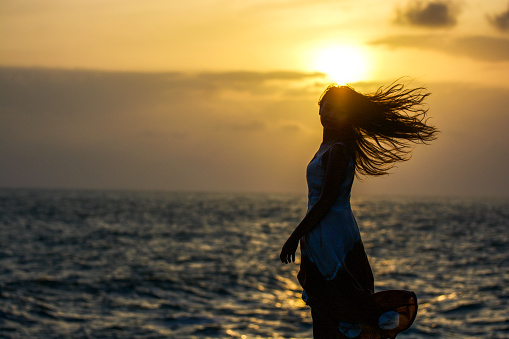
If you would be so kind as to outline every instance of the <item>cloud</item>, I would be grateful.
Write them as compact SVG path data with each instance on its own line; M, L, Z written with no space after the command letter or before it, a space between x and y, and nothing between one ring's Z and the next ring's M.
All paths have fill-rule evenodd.
M263 121L256 120L252 120L254 121L232 123L226 126L222 126L230 129L237 132L251 132L264 130L267 126Z
M507 10L501 13L490 16L487 17L488 21L496 28L501 31L505 31L505 32L509 31L509 5Z
M480 61L491 62L503 62L509 60L509 39L483 36L470 36L455 38L438 35L402 35L398 36L393 36L376 40L370 42L369 44L385 46L396 49L401 48L411 48L433 50L449 54L455 56L461 56Z
M313 133L311 129L302 130L298 133L287 128L288 123L312 125L315 120L316 99L325 86L308 86L325 81L322 73L290 72L148 73L112 72L48 69L0 68L0 182L0 186L32 187L162 189L227 190L295 190L287 171L292 167L304 167L296 162L307 159L313 144L306 141ZM264 182L258 173L272 161L276 161L296 143L308 145L295 150L304 154L288 160L273 171L274 178ZM244 180L252 176L254 180Z
M455 26L457 22L457 17L460 11L458 6L451 2L442 0L436 0L432 1L428 1L424 2L420 1L414 1L409 3L406 8L397 8L397 16L395 20L396 23L417 26L433 28L445 28Z
M326 85L320 75L295 72L236 72L188 74L184 73L133 73L39 69L0 68L0 187L31 187L54 188L191 190L200 191L305 191L305 167L321 141L321 131L317 111L317 99ZM509 151L505 130L508 124L509 90L466 86L428 84L432 94L429 104L432 121L442 132L437 142L428 147L418 147L411 162L400 165L388 179L365 180L366 185L355 185L364 193L408 193L408 185L412 185L416 194L485 195L507 195L506 169L509 165ZM375 84L356 84L358 89L364 86L373 88Z

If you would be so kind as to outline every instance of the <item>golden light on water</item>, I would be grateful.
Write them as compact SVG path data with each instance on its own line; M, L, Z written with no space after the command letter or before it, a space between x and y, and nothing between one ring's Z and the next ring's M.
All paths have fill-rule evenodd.
M316 55L313 66L315 70L325 73L330 77L332 81L342 85L353 82L364 80L366 80L368 76L368 61L365 53L358 47L344 45L342 46L337 46L321 49Z

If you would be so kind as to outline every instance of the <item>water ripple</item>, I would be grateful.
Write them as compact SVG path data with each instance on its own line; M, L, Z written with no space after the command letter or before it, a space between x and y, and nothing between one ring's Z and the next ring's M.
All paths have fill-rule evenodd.
M11 338L45 337L52 338L310 338L312 331L309 311L300 298L301 290L296 279L298 265L281 265L278 261L280 245L305 212L305 196L277 194L226 194L135 192L0 190L0 337ZM410 289L417 292L420 302L417 322L401 338L453 337L470 338L502 338L508 335L509 256L507 252L509 209L508 200L396 198L392 197L360 198L351 201L375 275L377 289Z

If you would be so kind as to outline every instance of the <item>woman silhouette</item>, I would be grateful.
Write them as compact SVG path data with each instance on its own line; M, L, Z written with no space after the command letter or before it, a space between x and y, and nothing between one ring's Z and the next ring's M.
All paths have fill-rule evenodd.
M319 113L323 131L323 141L307 168L308 198L308 212L283 246L280 256L282 263L295 262L295 253L300 239L301 249L301 264L298 278L303 288L303 299L310 306L313 320L313 334L315 338L393 338L399 333L409 328L417 314L417 298L413 292L392 290L374 293L374 278L363 245L358 227L350 206L350 194L354 176L365 175L377 176L387 174L395 162L408 160L412 143L425 143L435 139L438 132L435 127L426 124L426 110L422 106L423 100L429 95L424 88L407 89L404 85L395 83L386 88L380 88L373 94L361 94L346 86L330 85L324 92L319 101Z

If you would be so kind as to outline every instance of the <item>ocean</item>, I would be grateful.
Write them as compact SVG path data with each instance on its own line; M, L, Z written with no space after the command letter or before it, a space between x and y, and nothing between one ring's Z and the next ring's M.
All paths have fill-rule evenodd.
M312 338L312 326L309 308L301 301L301 289L296 278L298 264L283 265L278 260L280 248L306 211L305 194L269 194L40 190L2 189L0 193L0 338ZM509 199L437 198L363 196L352 198L352 205L374 273L376 290L405 289L415 291L419 299L419 311L413 327L397 338L509 338Z

